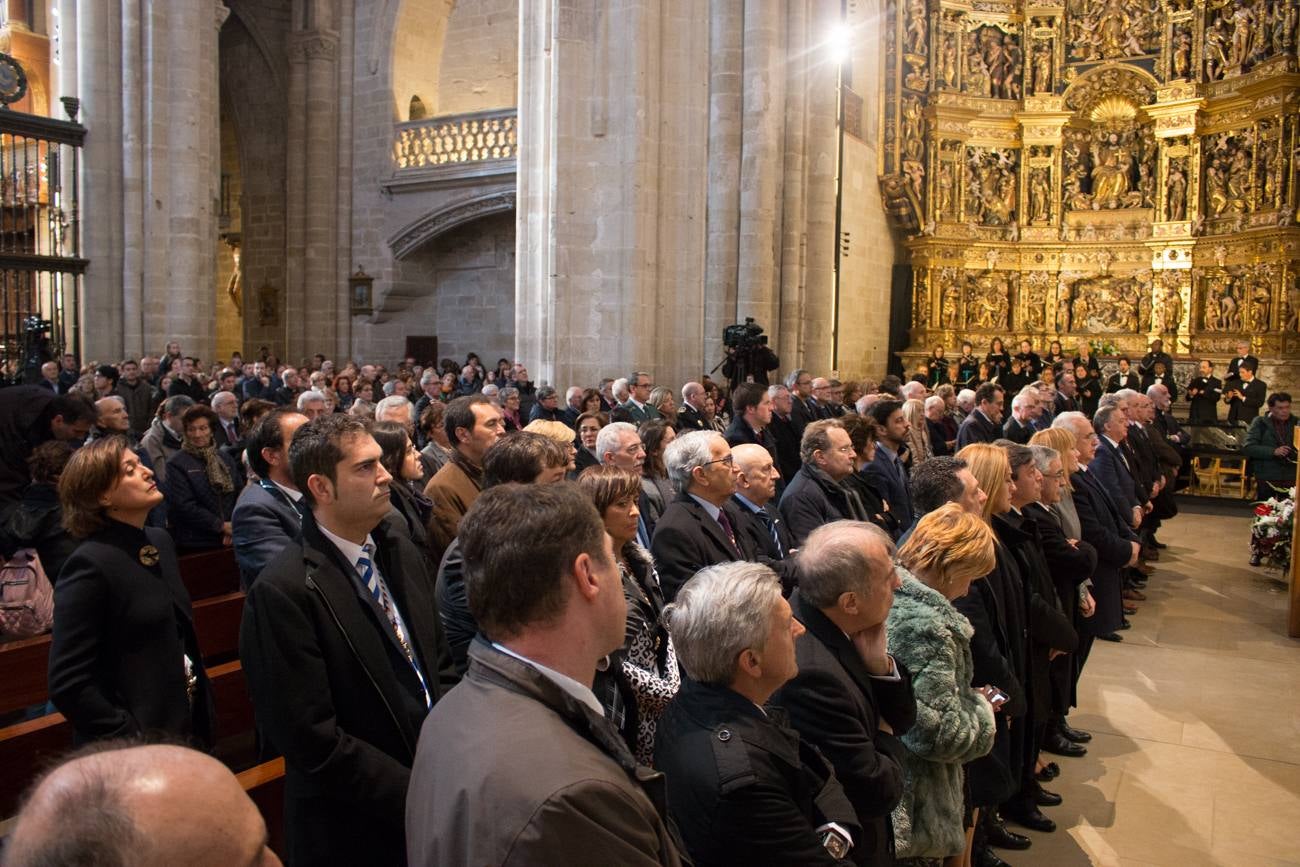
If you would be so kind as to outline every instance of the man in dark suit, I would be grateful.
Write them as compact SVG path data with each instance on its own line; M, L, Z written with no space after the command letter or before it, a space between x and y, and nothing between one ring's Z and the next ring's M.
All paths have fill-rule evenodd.
M993 383L984 383L975 392L975 407L961 424L958 433L956 446L958 451L967 445L978 442L990 443L1002 436L1001 425L1005 396L1004 389Z
M659 418L660 414L655 407L648 405L649 396L653 388L653 381L649 374L641 371L636 371L628 379L629 399L620 406L629 412L634 423L639 424L645 421Z
M1109 376L1104 393L1112 394L1123 389L1137 390L1140 386L1140 379L1138 374L1130 369L1130 361L1127 356L1119 356L1118 361L1118 372Z
M658 567L665 600L672 601L683 584L702 568L710 565L748 559L750 554L742 546L744 540L736 533L742 517L731 499L739 472L726 440L716 432L700 431L681 435L666 449L664 459L669 476L679 493L656 522L650 550Z
M166 396L171 397L181 395L190 397L197 403L207 403L208 395L201 378L196 370L197 362L193 357L185 357L180 362L179 371L172 370L173 379Z
M213 433L213 444L219 448L225 448L234 451L244 438L240 423L238 398L233 391L217 391L212 395L211 406L218 416L219 423Z
M775 444L776 462L782 478L788 482L798 471L801 465L800 452L800 444L801 434L792 415L793 401L789 390L786 386L778 384L769 386L768 392L772 396L773 410L768 430Z
M1247 362L1240 365L1236 378L1229 377L1223 388L1223 398L1229 405L1228 423L1233 424L1249 424L1258 416L1267 396L1267 384L1256 378L1256 365Z
M772 413L772 402L765 387L754 383L745 382L737 386L731 396L733 419L723 436L731 447L747 443L758 444L769 450L775 459L775 445L766 430L771 421Z
M1026 445L1035 431L1033 423L1038 413L1038 400L1037 395L1029 390L1013 396L1011 414L1003 426L1003 437L1017 444Z
M780 584L771 570L759 564L735 563L714 566L693 577L663 615L687 679L658 722L654 766L666 776L669 808L690 858L697 864L822 865L841 867L864 862L854 851L865 835L827 759L788 727L786 713L778 707L763 708L776 689L799 673L794 641L805 631L780 593Z
M752 554L753 558L772 567L782 579L784 593L788 596L798 579L793 556L797 546L775 504L780 475L768 451L758 444L742 444L732 449L733 458L739 471L732 501L741 517L737 532L742 549Z
M1188 382L1185 392L1189 402L1189 422L1193 424L1218 424L1217 408L1223 393L1223 383L1214 374L1214 363L1208 359L1202 359L1199 364L1199 375Z
M1078 411L1079 407L1077 399L1077 382L1073 373L1064 370L1056 381L1056 392L1053 402L1051 416L1055 416L1068 411Z
M306 509L301 492L294 483L289 462L289 448L294 434L307 420L306 416L285 407L271 412L261 421L250 437L246 451L249 465L259 480L246 486L239 496L232 515L232 533L234 552L240 571L241 584L247 590L266 565L288 545L301 540L302 516Z
M865 473L876 485L890 505L899 524L903 528L911 526L914 518L907 472L902 459L910 427L899 401L880 401L871 407L870 414L875 421L879 432L873 461L865 467Z
M1138 565L1141 547L1133 528L1136 524L1131 513L1114 499L1091 469L1099 439L1088 421L1083 415L1068 414L1057 419L1053 424L1071 431L1075 435L1080 469L1072 475L1073 499L1081 526L1081 538L1097 551L1097 565L1092 575L1092 586L1089 591L1095 612L1083 621L1075 675L1076 682L1095 638L1116 641L1123 640L1117 632L1124 624L1121 569Z
M892 565L892 543L880 528L861 522L836 522L811 533L800 553L800 585L790 600L794 616L807 630L794 641L799 673L775 694L774 703L788 711L792 725L803 740L817 747L832 765L864 833L855 842L853 857L858 863L885 864L891 860L894 839L890 819L903 791L903 761L906 750L899 739L916 721L916 705L908 672L888 654L885 622L900 580ZM846 566L857 561L868 565L868 572Z
M812 396L813 377L810 372L801 368L793 371L788 375L785 384L790 393L792 404L790 415L797 435L801 440L805 426L821 417Z
M340 413L319 417L298 430L289 449L294 481L308 505L301 544L289 544L262 572L247 595L240 638L240 655L262 734L286 757L285 808L289 864L399 864L405 859L404 813L406 793L420 727L429 710L456 680L432 595L426 558L405 532L386 523L391 477L380 462L381 450L361 420Z
M809 425L804 434L802 442L803 465L781 495L779 509L796 544L800 546L810 533L822 525L838 520L866 517L853 508L847 489L841 483L854 472L855 456L849 432L838 419L821 419Z
M1162 339L1156 338L1150 345L1150 351L1144 355L1138 366L1138 374L1143 377L1156 375L1157 371L1156 365L1161 363L1165 377L1173 372L1173 362L1171 356L1164 349Z
M30 481L27 459L35 447L49 440L62 440L77 445L84 440L97 419L97 411L94 405L80 393L55 395L48 389L33 384L0 389L0 505L18 501Z
M711 429L709 423L705 417L704 412L707 394L704 388L699 382L692 381L686 383L682 389L682 405L677 417L677 429L681 434L693 430L702 430Z
M1250 365L1254 371L1258 370L1259 359L1250 352L1250 343L1247 339L1237 342L1237 355L1229 362L1224 381L1239 378L1240 369L1244 365Z
M1139 487L1133 474L1134 469L1122 445L1128 436L1128 423L1123 408L1112 405L1100 408L1093 420L1093 426L1098 438L1096 449L1088 467L1090 474L1099 481L1131 518L1130 524L1139 525L1145 502L1140 498Z

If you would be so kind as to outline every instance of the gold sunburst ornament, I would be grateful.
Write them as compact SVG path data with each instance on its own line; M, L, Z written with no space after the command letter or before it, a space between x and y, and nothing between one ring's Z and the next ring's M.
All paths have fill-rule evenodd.
M1137 111L1136 106L1120 96L1112 95L1104 98L1095 105L1090 113L1090 120L1095 124L1106 124L1123 123L1131 121L1136 117Z

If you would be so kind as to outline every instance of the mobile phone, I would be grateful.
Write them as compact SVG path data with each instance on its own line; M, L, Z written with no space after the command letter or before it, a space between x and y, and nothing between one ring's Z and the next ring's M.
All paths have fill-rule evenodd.
M990 703L995 707L1003 704L1009 700L1010 696L1003 691L996 687L991 687L992 691L989 697Z

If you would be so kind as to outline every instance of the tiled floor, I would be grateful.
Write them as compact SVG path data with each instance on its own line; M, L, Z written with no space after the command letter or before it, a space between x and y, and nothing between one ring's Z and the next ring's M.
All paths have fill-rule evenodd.
M1065 796L1063 806L1043 810L1060 826L1054 834L1029 833L1035 844L1026 852L1000 852L1011 864L1078 865L1300 865L1300 642L1285 637L1285 588L1247 565L1249 516L1211 514L1192 505L1160 532L1168 546L1123 643L1096 643L1081 685L1080 707L1071 715L1071 724L1094 733L1087 757L1057 760L1063 775L1047 787Z

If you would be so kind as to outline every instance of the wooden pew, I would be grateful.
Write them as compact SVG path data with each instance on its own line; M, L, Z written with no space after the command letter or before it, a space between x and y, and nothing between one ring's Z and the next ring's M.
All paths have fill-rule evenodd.
M284 857L284 758L278 758L245 770L237 775L241 784L260 811L267 825L270 839L270 846L279 856Z
M73 747L73 728L61 714L55 713L0 729L0 817L11 815L21 795L43 768ZM256 763L253 710L239 661L235 661L208 669L214 701L217 710L215 755L237 772Z
M193 602L212 597L223 595L240 590L239 571L232 547L186 555L179 557L179 566L182 579Z

